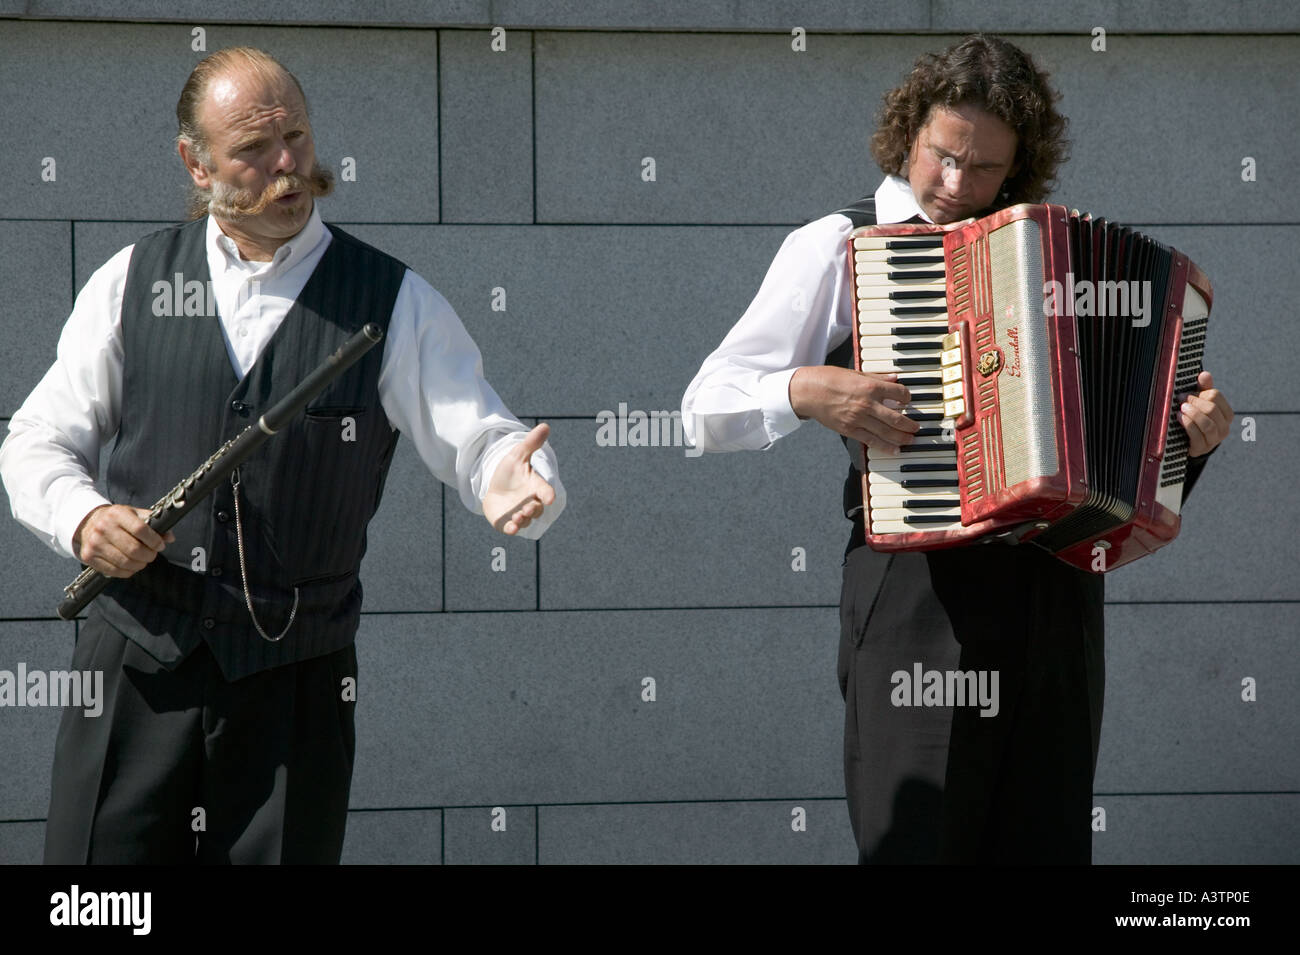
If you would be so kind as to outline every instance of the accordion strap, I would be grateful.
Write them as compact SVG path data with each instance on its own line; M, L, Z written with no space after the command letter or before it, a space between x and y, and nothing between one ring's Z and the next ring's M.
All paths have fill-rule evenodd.
M874 194L858 200L840 209L836 210L836 214L844 215L850 219L855 229L870 225L877 224Z

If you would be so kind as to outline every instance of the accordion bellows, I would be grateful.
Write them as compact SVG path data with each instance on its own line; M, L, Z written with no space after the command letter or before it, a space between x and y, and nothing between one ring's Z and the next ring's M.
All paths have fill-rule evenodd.
M1196 389L1212 295L1209 280L1185 255L1129 228L1052 204L1021 204L979 220L947 225L901 225L860 227L848 239L855 286L855 363L859 371L897 374L913 396L905 413L921 425L914 441L893 455L867 448L862 471L867 542L876 550L923 550L992 540L1033 542L1074 566L1097 572L1112 570L1168 544L1177 534L1189 443L1178 417L1179 396Z

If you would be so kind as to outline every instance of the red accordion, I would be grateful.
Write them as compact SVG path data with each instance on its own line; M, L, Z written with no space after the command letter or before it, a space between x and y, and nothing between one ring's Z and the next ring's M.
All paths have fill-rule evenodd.
M1189 441L1178 419L1178 396L1196 390L1213 290L1207 278L1186 256L1129 228L1057 206L1021 204L981 219L950 225L894 225L857 228L850 238L850 266L855 282L855 363L860 372L896 373L913 397L904 412L922 426L913 441L892 456L867 448L862 471L866 540L876 550L927 550L983 540L1031 541L1076 567L1100 572L1124 565L1167 544L1177 536Z

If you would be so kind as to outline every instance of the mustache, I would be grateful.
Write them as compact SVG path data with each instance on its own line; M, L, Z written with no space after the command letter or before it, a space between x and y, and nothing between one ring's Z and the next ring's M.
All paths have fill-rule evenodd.
M260 215L276 201L294 192L308 192L314 199L329 195L333 189L333 175L326 169L318 165L306 176L296 173L287 174L276 179L260 192L248 189L239 189L220 182L214 182L208 204L208 212L219 219L236 220Z

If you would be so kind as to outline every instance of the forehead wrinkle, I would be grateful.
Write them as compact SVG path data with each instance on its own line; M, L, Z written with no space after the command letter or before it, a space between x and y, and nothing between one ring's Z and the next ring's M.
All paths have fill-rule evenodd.
M293 84L283 77L276 77L274 81L261 77L244 77L226 74L213 80L202 110L212 122L203 124L213 133L223 129L233 137L259 130L277 121L283 124L307 124L305 105Z
M948 124L955 137L950 140L942 138L939 130L933 119L927 124L924 130L930 144L944 152L976 163L1001 165L1012 160L996 155L998 145L990 141L997 138L996 135L985 136L987 149L976 150L977 128L969 119L954 111L948 110L949 114L956 117L959 122ZM1013 137L1011 153L1014 159L1015 141Z

